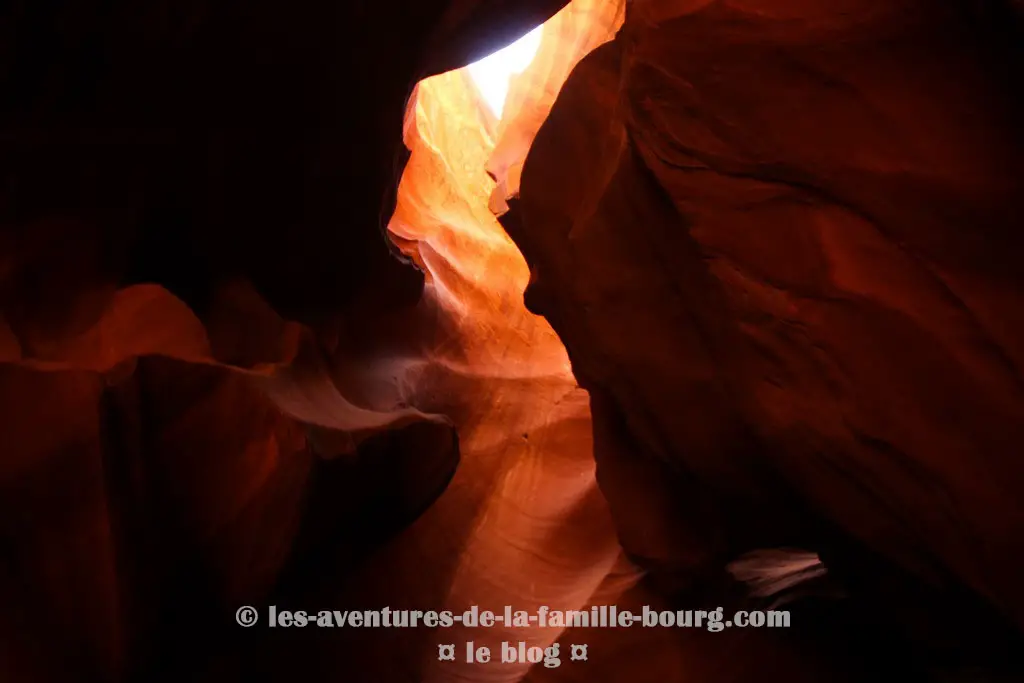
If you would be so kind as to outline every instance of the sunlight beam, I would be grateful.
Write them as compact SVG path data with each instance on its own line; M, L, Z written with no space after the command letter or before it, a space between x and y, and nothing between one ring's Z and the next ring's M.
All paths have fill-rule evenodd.
M501 118L511 76L522 72L533 60L541 43L542 26L538 26L515 42L468 66L469 73L488 106L497 118Z

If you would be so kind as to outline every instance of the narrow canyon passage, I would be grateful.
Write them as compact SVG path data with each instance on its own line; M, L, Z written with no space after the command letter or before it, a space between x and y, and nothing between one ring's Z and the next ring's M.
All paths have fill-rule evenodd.
M887 677L932 683L1024 680L1024 465L1024 217L1024 11L1017 0L526 0L348 2L60 0L0 8L0 683L254 683L306 679L355 683L660 683L664 681L859 683ZM284 610L568 610L606 604L634 610L790 610L787 628L392 627L284 627L269 616ZM503 643L560 647L560 665L464 661L468 642L499 657ZM586 643L587 661L570 661L570 646ZM257 624L239 620L243 607L254 607Z
M537 126L574 63L596 45L611 38L621 23L622 7L615 2L574 2L526 39L536 38L532 60L523 55L506 98L499 84L473 80L474 65L421 81L407 107L404 140L412 152L399 185L397 206L387 230L405 254L426 271L426 285L417 316L430 331L414 355L393 359L402 401L425 412L450 416L459 435L460 465L449 487L431 509L379 556L374 556L352 585L380 587L358 598L369 607L378 602L418 605L429 595L439 607L460 613L474 605L501 613L505 604L532 611L544 604L555 609L580 609L594 601L613 603L639 576L622 556L612 520L595 481L588 395L576 385L564 347L546 321L524 309L523 294L530 276L524 259L491 212L492 196L503 201L509 174L517 174ZM433 681L481 681L480 666L463 662L461 643L471 641L499 653L503 640L547 647L561 637L559 628L456 627L414 639L365 633L352 646L379 653L380 668L367 667L366 680L400 680L403 675ZM530 663L499 666L486 674L486 681L518 681L527 673ZM438 662L436 642L460 643L459 662ZM500 119L485 94L505 105ZM417 568L418 579L409 580L410 567ZM498 181L487 174L495 166Z

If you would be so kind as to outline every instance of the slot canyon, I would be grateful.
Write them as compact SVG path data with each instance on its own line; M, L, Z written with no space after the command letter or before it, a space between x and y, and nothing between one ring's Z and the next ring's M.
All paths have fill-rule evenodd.
M254 683L307 680L367 683L871 682L887 676L938 683L1024 681L1024 51L1024 4L1018 0L397 0L383 1L11 0L0 13L0 683ZM239 625L239 607L355 613L374 610L585 610L606 604L622 610L787 610L788 628L726 628L468 625L375 628ZM504 642L561 650L561 663L466 661L467 642L500 654ZM528 43L510 77L481 75L488 54ZM587 660L570 661L570 644L587 644ZM438 656L444 643L456 644L454 662Z

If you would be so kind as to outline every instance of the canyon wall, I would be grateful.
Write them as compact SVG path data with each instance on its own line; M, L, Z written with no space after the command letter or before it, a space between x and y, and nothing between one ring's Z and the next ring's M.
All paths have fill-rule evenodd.
M925 680L1015 670L1024 605L1020 586L1024 423L1022 283L1022 38L1020 3L968 0L938 5L917 0L683 0L377 3L90 3L68 0L4 8L0 89L0 620L0 678L6 681L253 681L307 677L352 681L620 681L789 679L855 681L886 675ZM348 609L386 605L418 609L591 604L756 608L768 605L729 575L737 560L780 547L820 557L830 587L793 607L793 630L452 631L450 640L591 643L591 662L552 669L437 662L439 635L428 630L275 631L238 628L232 614L242 604ZM501 121L486 110L462 66L550 18L535 63L513 81Z

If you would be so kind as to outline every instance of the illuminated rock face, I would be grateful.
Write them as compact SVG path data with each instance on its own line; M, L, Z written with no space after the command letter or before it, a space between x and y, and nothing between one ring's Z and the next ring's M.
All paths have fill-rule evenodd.
M1021 621L1020 568L1021 319L1019 23L1002 4L810 0L702 2L575 0L548 23L533 65L513 80L498 122L462 70L417 80L475 60L553 15L562 2L347 3L127 9L100 17L88 2L66 15L46 7L22 9L0 110L3 230L0 234L0 435L0 681L160 680L531 681L764 680L834 681L917 676L974 657L996 668L1003 638ZM795 607L793 631L448 630L450 642L589 642L593 661L575 668L486 667L437 662L435 631L241 631L231 617L243 603L311 609L578 606L593 602L698 608L755 606L725 572L786 545L821 555L843 600ZM622 548L649 571L642 584Z
M590 436L585 393L575 388L561 347L551 330L521 307L526 268L507 237L505 251L519 259L518 294L505 293L536 332L521 339L467 327L423 291L423 274L392 257L382 231L398 188L403 107L418 78L467 62L549 18L561 2L394 6L330 5L278 8L259 3L191 15L177 5L161 24L158 5L95 25L84 2L74 22L45 8L26 8L2 110L4 190L0 391L4 398L0 492L4 561L0 565L0 677L4 680L142 680L256 677L272 666L259 653L298 668L288 639L258 644L258 633L243 641L231 616L240 603L265 604L322 585L309 602L368 592L375 583L350 574L382 540L405 526L446 487L460 456L451 423L460 428L463 467L450 496L397 551L405 561L390 576L397 583L415 566L431 582L405 596L414 605L442 607L448 586L444 563L464 556L461 543L498 523L523 554L552 543L506 508L495 517L492 501L513 491L530 498L556 487L561 496L520 506L545 512L545 536L565 518L598 522L560 554L580 577L575 602L603 580L619 552L585 445L549 463L537 455ZM521 361L507 377L486 356L508 354L502 339L523 345L547 339L548 367ZM380 662L399 665L414 643L406 637L404 648ZM491 327L520 334L496 311ZM528 402L518 385L541 387ZM369 669L371 680L388 680L387 672ZM376 54L373 70L354 68ZM458 353L471 346L470 366ZM111 59L89 60L95 49Z

